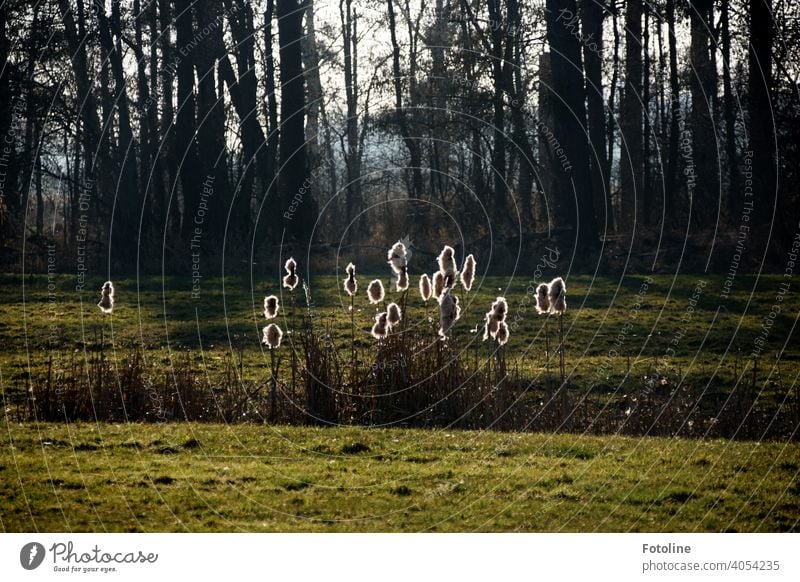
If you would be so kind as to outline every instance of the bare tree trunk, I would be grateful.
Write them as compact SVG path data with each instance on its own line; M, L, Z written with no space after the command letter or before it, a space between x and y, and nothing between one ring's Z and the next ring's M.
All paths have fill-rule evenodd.
M411 197L418 198L423 197L423 184L421 168L421 154L417 137L411 134L403 105L402 78L400 60L400 48L396 31L396 19L394 5L394 0L387 0L387 6L389 22L389 28L392 46L392 61L393 81L395 97L395 118L409 154L412 178L412 188Z
M611 191L611 179L614 161L615 145L615 130L617 122L614 118L616 107L617 86L619 81L620 61L620 36L618 24L618 8L615 3L611 6L612 26L614 41L613 45L612 78L609 90L607 125L607 158L606 181L608 195L606 199L606 214L612 218L612 223L619 229L619 219L615 213Z
M718 196L719 184L716 156L713 106L716 99L716 74L710 52L715 50L709 30L713 25L713 0L696 0L690 13L691 23L691 38L690 57L692 70L689 76L689 82L692 100L691 109L692 151L695 179L692 206L692 223L698 227L703 227L711 223L715 216L713 209Z
M679 152L680 114L681 116L680 91L678 77L676 35L675 28L675 0L666 0L666 16L668 23L669 64L670 106L670 122L668 152L668 162L664 204L666 217L669 222L675 221L676 216L678 159Z
M12 215L16 216L22 206L21 197L16 188L17 176L17 154L15 146L4 150L4 165L0 170L3 174L0 182L4 185L0 199L0 245L5 238L13 238L12 231L19 220L12 220ZM0 136L6 136L13 122L13 114L12 67L9 61L10 51L10 42L8 37L7 28L9 20L9 10L8 3L0 3Z
M157 125L154 94L151 90L157 91L157 84L151 85L152 80L157 78L157 68L156 37L155 30L151 27L151 51L149 58L151 78L147 76L148 59L144 53L144 28L148 23L155 28L155 2L150 3L145 14L142 8L141 0L133 0L134 47L136 47L136 68L137 98L134 117L139 121L139 176L138 181L141 187L139 194L142 199L142 205L135 209L136 216L142 215L144 219L139 244L153 246L161 241L153 241L153 235L159 231L151 221L150 205L158 185L157 161L153 157L157 147ZM152 255L148 252L142 255L148 257Z
M181 55L177 65L177 85L176 152L183 199L182 212L181 233L184 245L188 245L194 228L193 217L198 208L202 179L195 132L197 126L194 69L194 50L192 46L193 31L192 0L175 0L176 43ZM176 204L174 197L171 204Z
M517 196L526 212L527 217L532 220L534 215L533 191L535 170L535 156L529 135L524 112L526 104L527 89L523 75L525 64L523 60L522 21L522 7L517 0L508 0L508 12L509 30L513 31L510 38L513 43L513 98L510 105L513 128L513 141L519 152L519 175L517 187Z
M35 159L34 164L34 179L36 198L36 233L40 238L43 234L44 228L44 204L42 178L42 165L40 151L40 128L37 123L35 130L34 145L34 155Z
M667 78L667 58L664 49L664 16L660 11L657 16L658 67L657 80L657 126L655 130L658 142L655 158L658 168L654 186L656 190L654 194L655 206L661 208L661 213L656 220L661 220L666 210L665 205L666 169L667 159L665 154L666 150L664 144L668 144L666 82Z
M173 238L179 231L179 205L176 197L170 202L170 196L176 191L178 178L175 127L175 116L173 103L174 95L173 87L175 68L171 35L173 24L170 0L158 0L159 24L159 38L158 42L161 53L161 111L159 132L162 143L159 159L161 164L162 190L156 199L155 210L157 221L164 229L167 241L171 243ZM171 216L167 213L170 207L172 211Z
M488 0L488 5L490 24L490 38L493 91L492 105L493 109L493 119L492 123L493 135L492 167L493 185L493 209L496 217L502 222L506 214L507 202L509 195L506 177L506 154L507 144L505 124L505 97L511 88L507 86L506 66L504 43L504 21L500 6L500 0Z
M735 216L739 211L740 203L740 180L736 147L736 129L735 125L736 115L731 76L731 48L730 25L730 0L722 0L721 7L721 36L723 67L723 98L725 133L725 147L729 177L727 203L728 201L728 211L731 217Z
M120 5L120 0L111 0L111 16L108 20L103 10L97 10L98 23L100 42L104 44L109 55L114 83L114 104L118 119L119 139L117 156L120 172L115 191L116 197L114 204L114 221L109 242L109 251L116 259L116 263L121 266L128 265L136 258L139 241L138 220L131 220L131 216L138 216L143 202L140 185L139 166L137 159L139 145L133 131L123 60Z
M265 103L267 124L266 129L266 152L264 181L266 185L265 197L268 202L275 200L279 197L276 180L278 148L280 136L280 127L278 117L278 110L274 53L275 36L273 30L273 22L275 15L275 9L274 0L266 0L264 19L264 61L265 81L267 94ZM280 235L280 216L276 213L270 225L270 230L268 237L262 237L275 242Z
M282 199L282 214L288 234L298 240L307 238L314 223L314 201L310 190L305 141L305 80L302 63L301 41L303 34L303 11L297 0L277 0L277 13L280 44L281 120L281 132L279 146L280 167L278 181Z
M592 148L592 153L590 157L592 189L595 215L599 225L604 223L606 231L614 231L613 213L606 212L611 208L609 182L607 173L608 163L606 156L606 124L603 94L602 67L604 46L603 37L603 23L607 8L596 0L581 0L581 22L582 26L584 66L586 73L586 86L588 113L589 135Z
M643 40L644 61L643 68L643 91L642 95L643 107L643 121L644 125L643 140L642 202L639 208L639 219L644 226L650 224L653 203L652 198L650 152L651 120L650 113L651 90L650 79L650 68L651 64L650 51L650 6L645 4L644 11Z
M310 1L306 4L305 31L302 46L304 68L307 78L308 92L308 102L306 114L307 119L306 126L309 166L315 172L322 162L320 143L320 123L321 107L324 96L319 70L320 60L317 48L314 2Z
M160 65L158 52L159 42L158 1L152 0L147 7L146 11L149 28L150 53L149 58L149 100L143 103L140 97L140 106L146 109L140 112L140 116L147 116L150 137L149 150L151 166L147 168L148 178L151 182L149 189L150 197L147 203L146 215L149 241L154 247L159 248L162 243L160 239L164 229L161 220L160 202L163 198L166 190L166 186L164 178L164 164L158 152L161 145L158 118L159 74Z
M225 81L242 128L242 140L245 168L245 175L233 202L235 222L244 240L250 236L252 224L250 219L251 207L254 201L260 202L264 186L272 181L273 169L270 160L269 140L265 138L265 134L256 114L258 110L258 83L255 62L255 38L254 17L250 3L243 0L235 0L235 6L231 4L231 0L225 0L225 5L230 14L229 20L233 37L236 47L234 51L236 58L236 74L234 74L227 52L223 46L224 56L219 58L220 74ZM271 228L274 238L277 234L280 217L278 213L268 213L267 219L272 221ZM222 31L215 31L214 38L222 46ZM302 13L293 16L302 21ZM295 49L300 53L300 46ZM268 100L270 110L272 103Z
M79 37L74 15L69 0L59 0L59 8L64 35L69 52L76 84L76 101L82 104L80 111L83 127L81 133L85 160L84 173L86 180L78 188L82 194L85 187L89 195L101 192L112 192L114 185L113 176L108 158L103 146L104 139L97 111L97 103L89 76L86 49L83 36L83 0L77 0L77 7L81 36ZM97 219L97 202L89 199L90 207L86 217ZM94 186L94 179L98 180L98 186Z
M346 173L345 216L349 226L361 208L360 159L358 132L358 100L357 41L355 33L357 17L353 9L351 0L340 0L339 6L343 41L344 45L344 76L346 103L346 148L343 152L345 161ZM349 232L352 238L352 227Z
M748 57L749 79L749 118L748 136L750 141L748 149L752 151L753 196L746 202L754 202L756 220L764 224L770 221L776 203L777 172L775 156L775 130L772 118L771 92L773 84L772 77L772 46L774 35L774 24L772 14L772 0L749 0L750 22L750 41Z
M567 25L571 19L578 19L576 0L546 0L547 38L550 48L550 62L553 73L553 90L557 97L553 100L554 110L553 118L554 124L552 131L561 142L567 159L557 174L558 196L564 206L563 223L574 229L577 249L585 250L597 245L597 235L595 225L588 143L586 139L586 111L581 50L579 40L569 29Z
M222 40L222 12L219 3L208 0L196 0L194 5L198 28L209 31L206 41L199 43L195 51L195 65L198 82L197 93L197 139L203 182L212 179L213 187L204 189L204 201L208 211L203 220L204 231L201 246L212 249L221 248L222 241L226 238L234 240L246 240L249 233L249 201L250 191L240 194L241 198L235 201L229 199L227 147L225 137L225 102L221 79L217 82L217 61L227 57ZM232 204L238 211L233 216L226 234L227 216ZM254 163L253 159L248 159L248 163ZM243 45L238 43L240 51Z
M628 0L626 8L625 25L626 31L625 54L625 88L622 98L620 116L620 126L622 138L620 161L621 195L620 224L625 232L632 234L637 214L636 210L642 201L642 144L642 26L642 0Z

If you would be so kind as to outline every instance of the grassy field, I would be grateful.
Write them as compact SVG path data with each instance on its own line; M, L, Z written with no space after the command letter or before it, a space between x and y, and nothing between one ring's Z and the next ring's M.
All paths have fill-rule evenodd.
M726 437L796 441L800 422L800 350L795 336L800 301L781 276L738 277L729 292L721 276L662 276L624 278L575 276L568 279L568 311L564 319L566 362L570 399L563 407L553 395L559 381L552 348L556 345L556 319L549 317L550 363L545 359L546 318L535 314L533 291L537 282L528 277L483 277L468 295L459 290L464 308L443 361L456 357L467 364L461 379L488 368L495 345L481 341L483 315L497 295L508 297L511 337L505 351L509 375L503 399L520 402L514 413L505 417L507 428L558 429L564 417L556 408L573 407L577 432ZM310 308L300 287L294 299L274 283L237 278L203 279L199 292L192 293L191 278L148 278L115 280L117 300L113 315L102 315L96 305L101 279L86 282L84 293L76 293L74 277L63 275L25 277L7 275L0 278L0 387L13 421L62 418L53 398L60 378L86 379L66 406L84 410L71 418L93 420L89 390L108 395L101 420L124 420L132 405L109 401L127 382L138 395L157 383L159 403L184 390L183 402L198 403L193 413L173 402L168 419L202 419L229 422L264 418L269 404L252 396L269 392L270 356L260 342L265 294L281 295L280 325L288 333L278 355L280 390L289 394L303 394L290 380L289 353L302 351L303 325L311 320L323 351L332 346L338 362L321 371L332 389L346 390L351 338L349 302L340 290L340 278L326 275L310 281ZM417 277L412 275L403 333L418 338L408 357L436 355L437 307L422 303L416 290ZM475 387L466 402L446 402L445 422L417 419L412 426L494 427L500 409L482 395L485 388ZM426 409L422 398L410 392L410 405L383 400L383 420L374 420L362 395L357 412L349 413L338 403L333 423L390 424ZM368 333L377 309L366 302L363 291L372 276L360 274L361 292L355 303L355 349L365 375L376 358L376 343ZM51 403L42 417L29 406L32 384L39 404ZM480 400L494 407L484 422L472 403ZM293 403L280 405L278 418L291 419ZM430 368L409 368L416 378L432 378ZM401 301L387 276L387 301ZM474 410L469 419L455 422L460 409ZM132 419L153 418L152 411L132 415ZM228 397L221 414L218 396ZM135 381L125 379L134 370Z
M665 439L399 429L323 428L240 425L180 424L5 424L0 453L0 527L5 531L311 531L316 532L371 531L681 531L798 531L800 515L800 446L792 444Z
M113 316L102 316L96 306L102 279L87 281L83 295L75 291L75 276L57 275L49 283L46 276L0 275L0 370L5 390L26 385L30 375L43 375L51 357L65 365L76 352L95 349L101 338L116 357L135 347L145 351L149 364L157 368L169 367L182 355L210 376L221 373L230 359L242 357L246 374L261 377L270 359L260 343L264 295L280 294L283 307L278 321L286 331L305 314L311 313L317 323L330 327L333 342L342 350L350 349L349 304L336 277L324 276L310 281L313 309L308 310L299 287L294 317L290 297L277 283L239 278L204 279L199 293L193 298L190 277L153 277L115 280L117 302ZM745 378L758 387L792 389L800 372L800 352L795 325L800 311L800 297L792 290L782 295L778 313L769 317L784 279L781 275L739 276L729 294L723 294L724 278L717 276L655 276L648 280L642 275L623 278L576 276L568 278L568 311L564 321L567 369L574 387L601 383L621 390L641 382L641 376L658 372L681 375L683 383L711 394L728 392L741 384L745 368L753 365L750 355L768 323L759 369ZM506 351L523 373L535 379L544 375L544 318L534 315L531 277L485 277L476 281L476 290L464 297L465 312L455 329L462 350L486 351L477 329L495 296L507 296L512 334ZM368 304L362 292L372 276L361 273L355 320L357 347L369 350L375 342L368 334L376 309ZM431 327L438 316L435 305L422 303L416 291L417 276L412 274L407 317L414 327ZM387 300L398 300L399 294L388 291ZM382 274L385 286L390 289L388 276ZM552 341L556 321L550 322Z
M278 284L239 278L203 279L201 292L193 298L190 278L116 279L117 303L112 316L102 316L96 306L101 279L88 281L83 295L76 292L74 276L0 278L0 390L5 412L0 464L0 525L4 531L661 531L798 531L800 448L797 442L799 351L795 328L800 302L794 291L783 293L778 312L773 309L783 281L780 276L738 277L730 293L723 293L724 279L714 276L595 278L577 275L568 279L568 311L564 321L567 369L576 398L585 390L616 407L618 418L657 380L679 396L663 395L679 433L704 437L706 428L692 426L692 414L702 405L708 422L718 407L739 407L747 423L734 436L751 440L622 437L613 424L600 430L610 436L426 429L285 426L255 423L62 423L20 422L29 387L76 369L75 362L96 361L98 352L110 364L112 389L127 376L131 353L142 353L147 374L166 378L191 372L198 391L213 390L234 369L234 384L266 382L271 359L260 343L263 295L280 292ZM547 370L543 347L545 319L534 314L531 277L485 277L462 302L466 309L454 332L457 349L477 361L491 353L477 329L494 297L507 296L512 334L506 352L510 368L528 383L524 395L535 403L546 396ZM311 280L311 309L302 296L282 295L281 326L288 331L309 316L346 361L350 347L350 316L335 276ZM361 295L355 304L356 348L367 361L376 351L369 330L375 311ZM437 312L417 299L414 275L406 316L410 327L433 338ZM285 358L293 343L291 334L280 354ZM764 348L758 361L750 356L756 345ZM371 276L360 275L362 293ZM554 341L555 320L550 322L550 341Z

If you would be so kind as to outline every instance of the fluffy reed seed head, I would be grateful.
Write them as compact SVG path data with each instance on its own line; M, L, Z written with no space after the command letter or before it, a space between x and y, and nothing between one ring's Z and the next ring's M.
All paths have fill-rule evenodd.
M432 294L432 290L430 278L427 274L422 274L419 280L419 287L420 295L423 301L426 302L431 298Z
M367 290L368 297L371 304L378 304L382 302L385 296L384 288L382 283L379 279L375 279L369 283Z
M502 346L506 344L509 338L509 327L505 321L500 321L498 325L498 329L495 336L497 340L498 344Z
M299 281L299 277L297 276L296 271L297 263L291 256L285 263L284 268L287 274L283 278L283 286L292 290L296 287Z
M497 297L495 301L492 306L493 317L499 321L505 321L508 310L508 305L506 299L503 297Z
M394 273L399 274L407 268L407 251L404 243L398 241L390 249L387 256L388 262Z
M355 277L355 266L351 261L346 268L347 276L344 280L344 288L349 296L354 296L357 291L357 281Z
M463 287L466 291L470 291L474 280L476 267L476 262L472 253L466 257L464 262L460 276L460 280Z
M489 337L496 338L501 324L505 322L505 321L508 310L507 300L503 297L497 297L490 309L485 315L485 322L483 338L485 342Z
M263 334L262 343L267 346L269 350L280 348L283 333L280 327L277 324L273 323L263 328Z
M271 319L277 316L279 305L279 300L277 296L273 295L264 298L264 314L266 319Z
M439 270L444 277L444 287L451 288L453 287L456 281L457 271L456 266L454 249L446 244L437 258L439 266Z
M567 310L566 299L566 288L564 280L560 277L557 277L550 282L549 287L548 297L550 304L550 312L554 314L561 315Z
M374 338L379 340L385 338L387 335L389 330L388 317L387 312L382 312L375 316L375 322L371 330L371 333Z
M407 291L409 284L407 270L404 266L403 269L397 274L396 287L397 292Z
M485 324L484 328L483 341L486 341L490 337L494 338L496 336L498 328L500 322L494 316L494 310L490 309L485 315Z
M549 287L547 283L541 283L536 289L536 303L535 307L538 314L548 314L550 309L549 291Z
M433 297L439 300L443 293L445 286L445 279L444 274L440 271L438 271L433 274Z
M103 285L100 292L101 298L98 306L103 313L112 313L115 301L115 290L112 281L106 281Z
M393 302L387 306L387 317L388 325L390 329L400 323L402 319L402 313L401 309L399 305Z
M447 339L454 324L460 317L461 309L459 305L458 299L448 288L442 295L439 300L440 314L440 328L438 332L439 337L443 340Z

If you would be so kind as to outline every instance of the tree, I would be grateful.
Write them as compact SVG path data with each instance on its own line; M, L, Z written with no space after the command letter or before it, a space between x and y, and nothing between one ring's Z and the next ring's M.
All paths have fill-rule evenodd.
M552 88L555 95L553 102L553 133L560 141L568 161L556 175L556 195L562 206L561 223L575 230L576 247L584 250L596 245L597 239L595 226L593 194L591 184L588 142L586 138L586 114L583 70L579 37L571 32L569 22L578 18L575 0L561 1L547 0L546 9L547 38L550 49L550 65L552 72Z
M620 126L622 140L620 161L621 197L620 224L624 231L632 234L636 220L641 212L643 179L642 94L642 19L643 9L641 0L628 0L626 7L625 20L626 37L625 48L625 85L621 101Z
M583 40L583 55L586 74L586 86L589 132L592 151L590 158L592 191L595 204L594 212L600 224L605 223L605 231L614 231L614 221L611 200L605 140L606 134L605 106L603 98L603 88L602 69L604 45L603 40L603 22L607 12L606 6L597 0L581 0L581 20Z
M394 4L394 0L387 0L387 9L389 28L392 50L392 66L394 97L394 113L395 121L399 129L405 145L409 153L409 164L412 177L409 195L412 198L423 198L422 163L418 137L412 134L403 104L403 97L400 47L397 34L397 22Z
M721 4L720 31L722 49L723 69L723 98L725 133L725 145L726 159L729 177L727 203L731 218L739 212L740 202L740 177L737 158L736 133L736 114L732 83L731 64L730 0L722 0Z
M748 54L749 79L748 84L749 104L748 149L752 151L752 164L754 213L760 223L769 223L775 207L777 180L777 172L775 156L775 131L770 97L773 84L772 75L772 46L774 33L771 0L750 0L749 8L750 24L750 34Z
M197 120L196 115L195 74L193 33L194 25L190 0L175 0L175 9L176 41L180 56L177 66L176 150L183 202L182 209L181 233L184 246L188 246L194 230L193 217L197 211L200 199L202 179L196 135ZM176 205L178 199L173 195L171 204Z
M345 218L349 227L357 214L361 209L361 165L362 153L359 147L358 116L359 85L358 80L357 24L358 20L357 15L352 6L352 0L340 0L339 6L343 44L344 87L346 100L346 147L342 146L346 171Z
M204 195L213 190L213 194L203 197L208 211L204 219L203 247L218 248L226 234L226 219L230 208L228 177L227 147L225 141L225 101L221 78L218 87L216 63L227 58L222 43L221 5L207 0L195 0L194 8L199 29L209 31L208 36L196 47L194 60L197 80L197 139L200 167L196 170L201 173L203 182L213 186L202 186ZM227 234L232 238L247 237L249 212L236 213ZM242 204L249 210L247 199L251 193L247 191Z
M692 223L698 227L706 225L715 220L713 209L717 206L719 187L719 173L717 164L716 137L714 118L714 104L716 100L716 70L712 53L716 50L712 35L714 4L714 0L694 0L690 5L691 36L689 81L691 96L692 160L695 167L694 174L696 178L692 203Z
M303 11L297 0L278 0L276 4L280 45L281 119L281 130L279 146L279 162L278 183L281 196L276 202L284 220L284 225L290 237L300 240L307 238L314 224L314 202L310 189L309 173L306 159L305 130L305 81L302 62L301 40L303 36Z
M677 186L677 179L679 156L680 122L681 110L677 58L677 41L675 29L675 0L666 0L666 15L668 26L669 63L670 109L670 118L667 173L665 184L664 212L668 221L672 222L676 216Z
M242 0L225 0L225 6L228 12L234 45L233 51L223 50L221 29L215 29L212 36L221 47L221 53L216 56L221 77L227 86L240 125L243 161L243 173L231 198L232 225L239 240L249 240L251 233L251 207L255 197L260 202L264 188L272 179L272 165L269 160L270 152L264 130L258 118L258 86L255 61L255 35L254 17L250 3ZM279 218L277 212L267 216L275 236ZM232 66L229 55L231 51L236 56L236 71Z

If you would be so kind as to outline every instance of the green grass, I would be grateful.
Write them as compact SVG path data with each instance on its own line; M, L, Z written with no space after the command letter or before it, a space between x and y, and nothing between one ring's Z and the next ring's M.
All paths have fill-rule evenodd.
M684 378L684 385L709 394L724 394L737 386L737 378L779 395L795 386L800 369L800 351L794 326L800 311L800 300L793 290L786 294L768 335L756 377L742 373L753 364L750 354L784 280L780 275L738 276L730 296L722 296L724 277L683 275L677 277L658 275L644 293L640 293L644 275L623 278L574 276L568 279L568 312L565 318L567 366L573 386L604 385L622 392L641 383L642 375L656 373ZM54 276L52 302L46 276L1 275L0 280L0 382L6 390L24 389L30 375L41 378L51 358L63 367L86 349L95 349L101 338L118 355L134 348L144 349L149 366L168 369L180 357L188 357L198 370L212 378L224 370L226 362L242 358L245 376L263 378L270 359L259 344L264 295L275 293L281 295L282 310L278 320L284 330L293 327L289 295L279 289L277 278L273 284L236 277L204 279L198 299L192 299L189 277L151 277L116 280L117 302L113 316L102 316L95 304L102 279L88 281L82 296L75 291L75 277L60 275ZM475 330L495 296L507 296L512 334L506 352L527 377L542 379L545 369L543 354L544 318L535 315L529 289L530 277L487 277L476 281L477 290L466 297L466 312L454 331L467 350L486 350ZM333 275L311 280L315 322L331 326L333 342L343 351L349 350L350 326L348 303ZM363 349L374 345L369 333L375 311L362 294L372 276L361 274L356 310L357 344ZM423 305L416 291L417 276L412 274L407 316L417 325L434 327L426 320L438 318L434 304ZM295 326L306 311L302 291L298 287ZM696 305L689 304L699 279L707 282ZM550 337L553 341L557 322L550 321ZM387 299L396 300L399 294L388 292ZM381 276L388 288L389 277Z
M5 531L276 531L284 532L463 531L798 531L800 511L800 445L792 444L480 432L194 424L163 425L61 424L5 424L0 456L0 526Z
M798 531L800 449L797 444L477 432L199 424L18 424L6 413L0 458L0 528L10 531ZM800 353L794 327L800 306L795 292L786 293L754 375L750 354L783 279L777 276L739 277L729 298L721 295L723 279L711 275L689 319L684 318L699 276L656 277L645 293L640 293L643 277L610 278L570 277L566 328L567 366L575 390L594 385L597 394L619 399L642 388L643 375L666 374L708 402L720 402L730 392L748 387L762 399L799 406ZM72 276L55 276L50 296L47 278L5 275L0 280L0 395L8 401L51 370L65 370L103 343L107 357L119 362L132 350L143 350L150 372L167 375L177 361L187 362L211 386L231 362L240 360L243 379L264 381L270 359L259 344L263 295L280 292L278 285L238 278L204 280L200 299L192 299L189 278L117 279L117 303L113 316L100 316L95 291L77 295ZM466 299L468 307L455 332L462 347L486 355L487 349L472 332L497 294L508 297L513 332L507 350L509 363L534 382L544 382L543 318L535 316L528 292L529 278L488 277ZM311 281L315 321L330 328L334 345L348 353L350 332L349 316L335 277L321 277ZM374 312L361 295L356 303L357 343L365 353L374 345L368 333ZM427 330L437 312L417 299L413 276L407 318ZM290 297L283 293L281 327L291 328ZM294 321L307 312L298 295ZM87 289L100 289L100 279L87 283ZM359 276L362 292L371 277Z

